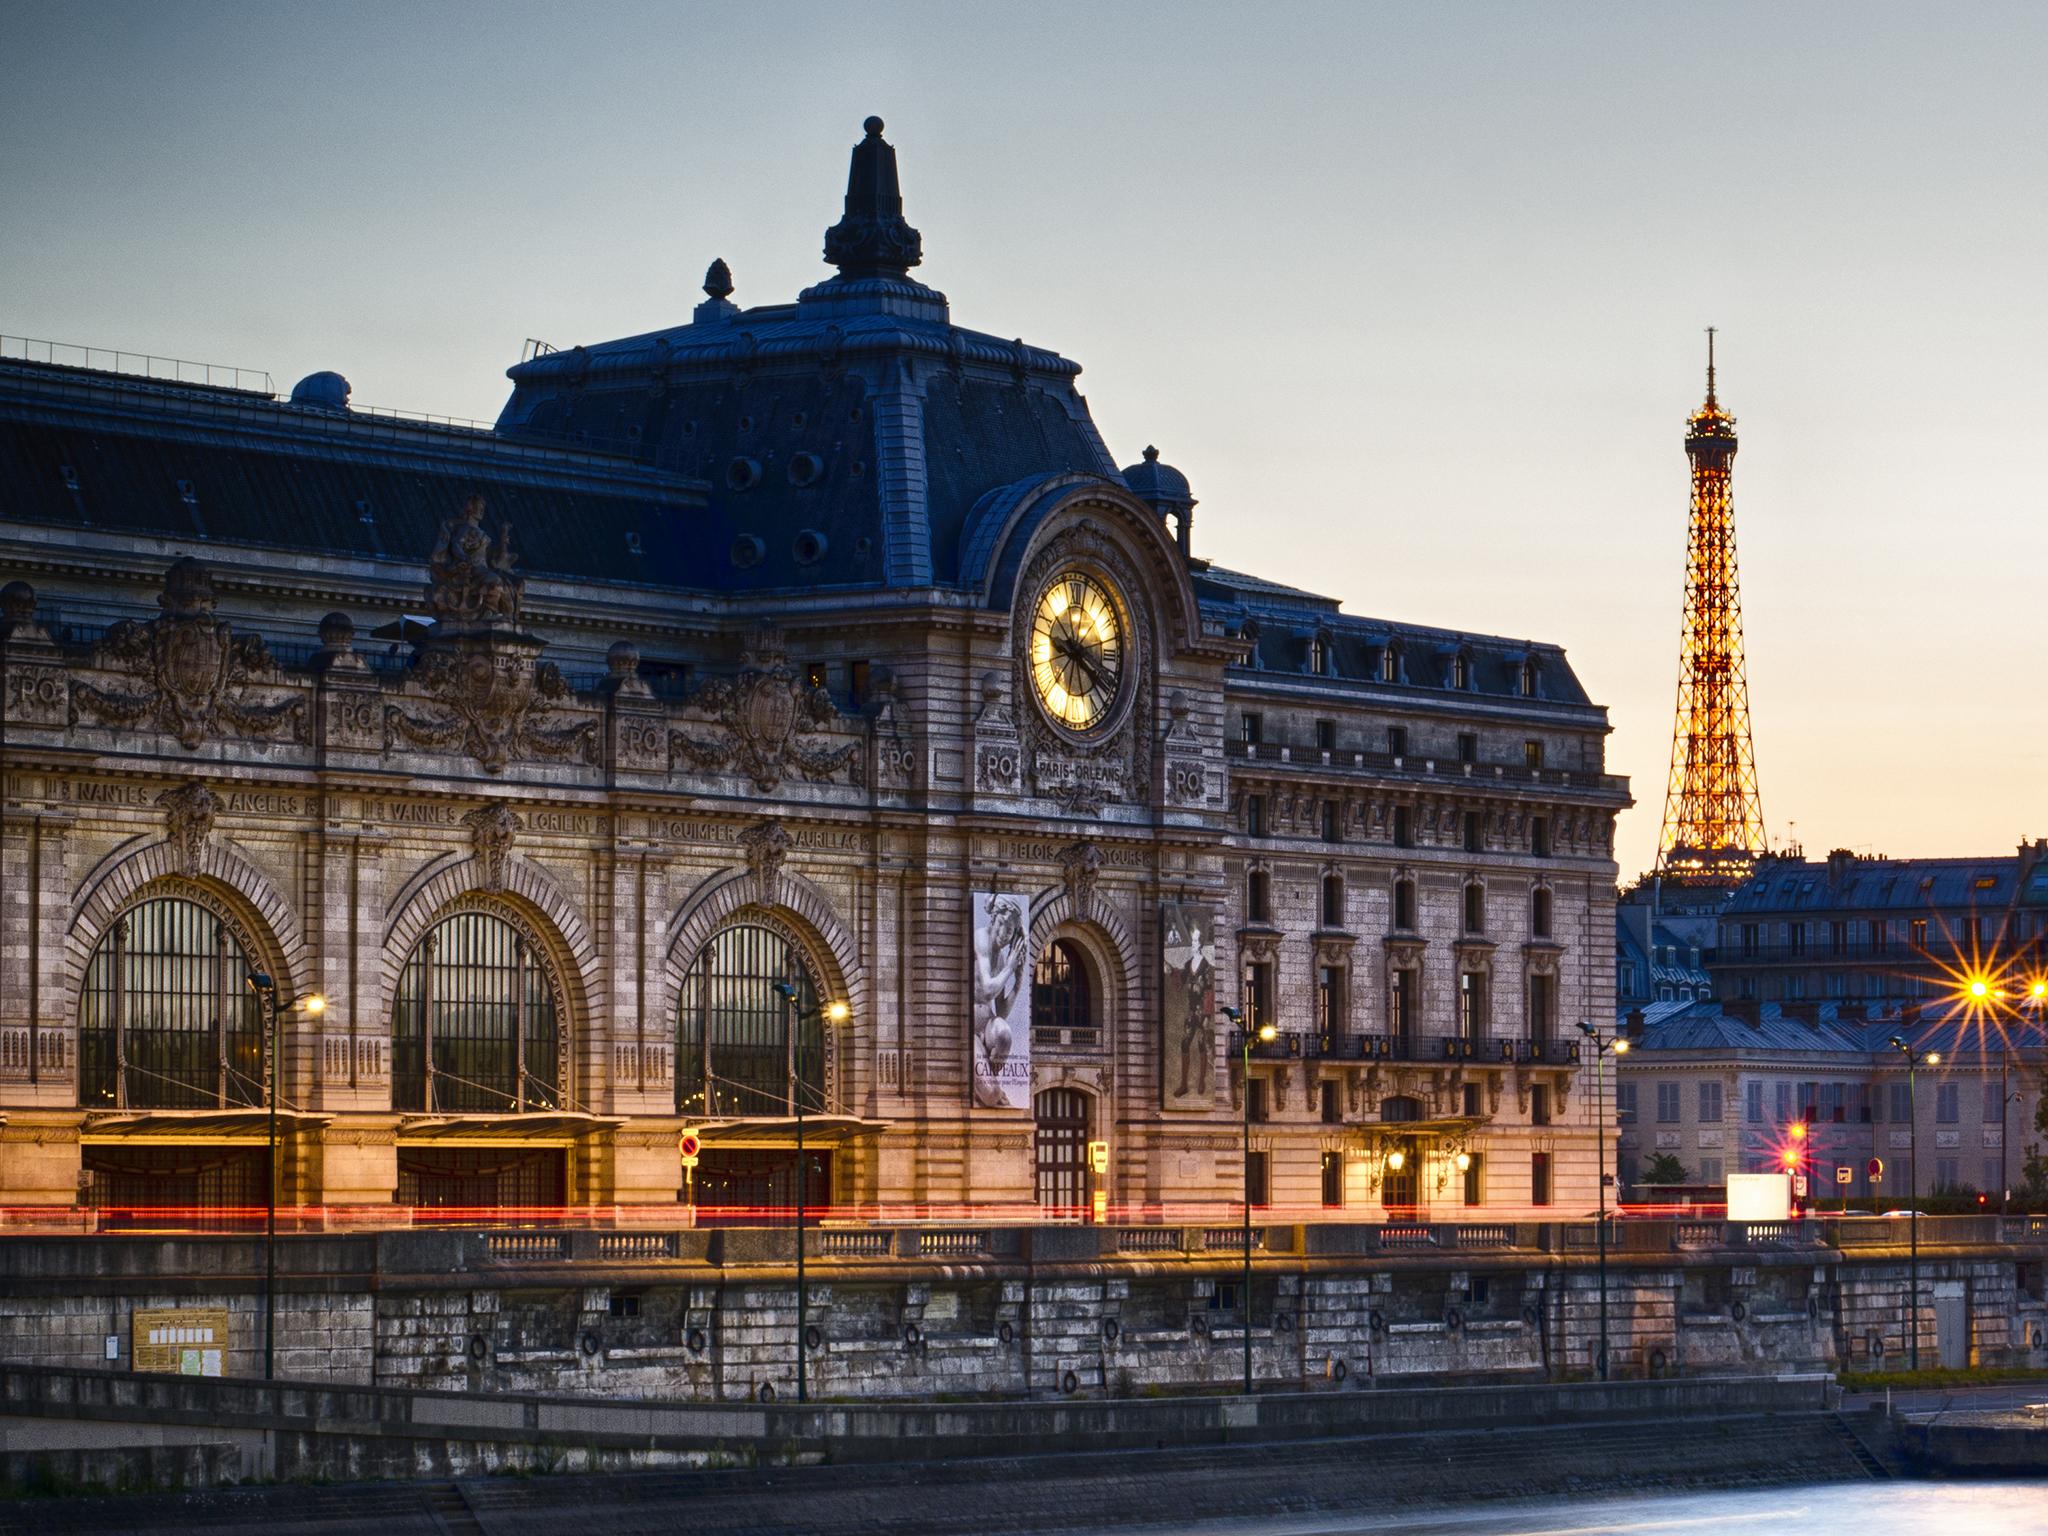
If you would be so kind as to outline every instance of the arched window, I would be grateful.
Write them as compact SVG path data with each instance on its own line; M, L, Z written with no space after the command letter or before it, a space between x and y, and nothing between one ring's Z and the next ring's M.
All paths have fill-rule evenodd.
M1032 995L1033 1038L1044 1044L1093 1045L1099 1042L1099 1021L1088 963L1078 946L1071 940L1055 939L1041 952L1035 968Z
M1378 673L1381 681L1391 683L1398 681L1400 669L1400 654L1396 645L1389 643L1380 652Z
M1451 676L1451 687L1458 690L1467 690L1471 688L1473 675L1472 658L1469 652L1461 651L1453 657Z
M1522 663L1519 676L1519 693L1525 697L1533 697L1537 691L1538 669L1535 661L1531 659Z
M795 1113L794 1093L800 1090L807 1113L826 1108L825 1030L818 985L803 954L781 931L756 923L735 925L716 934L698 954L685 975L679 997L677 1029L676 1107L681 1114L707 1116L778 1117ZM789 983L796 989L793 1005L777 989L777 983Z
M400 974L393 1014L393 1108L400 1110L457 1113L521 1112L560 1107L563 1101L555 994L545 957L518 927L497 913L471 910L452 914L428 929Z
M254 1107L263 1103L263 1032L259 1008L245 981L251 968L242 945L216 913L189 899L163 897L144 901L119 917L93 954L84 979L80 1017L79 1095L82 1106L163 1109Z

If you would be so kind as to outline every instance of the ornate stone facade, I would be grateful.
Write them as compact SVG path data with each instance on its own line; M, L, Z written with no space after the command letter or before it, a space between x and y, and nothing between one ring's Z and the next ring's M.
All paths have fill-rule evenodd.
M308 504L261 504L210 445L208 391L160 392L138 407L110 383L0 362L11 418L67 422L96 389L122 418L118 452L168 456L207 530L205 564L80 465L77 496L5 487L0 576L34 572L0 602L5 791L0 843L0 1104L8 1140L0 1204L137 1203L199 1133L227 1181L261 1139L261 1115L211 1087L245 1073L240 965L278 983L289 1195L319 1205L766 1203L783 1200L799 1104L833 1201L906 1210L970 1207L1142 1221L1254 1198L1306 1219L1592 1202L1594 1130L1569 1047L1573 1021L1612 1011L1612 818L1627 789L1601 772L1605 722L1555 650L1354 620L1332 601L1211 567L1186 549L1187 483L1155 458L1119 473L1095 434L1065 358L951 326L944 298L907 275L917 255L876 126L857 151L839 272L781 309L773 352L724 276L689 326L524 363L496 434L353 421L260 402ZM1006 1060L1030 1064L1026 1108L976 1107L970 1041L975 893L1016 896L1029 917L1026 995ZM1216 1009L1257 1007L1280 1033L1247 1061ZM350 477L358 454L403 471L367 497ZM675 1136L701 1129L706 1159L685 1180ZM1186 926L1169 988L1164 912ZM136 578L162 583L155 616L138 610ZM1238 1152L1249 1085L1256 1164Z

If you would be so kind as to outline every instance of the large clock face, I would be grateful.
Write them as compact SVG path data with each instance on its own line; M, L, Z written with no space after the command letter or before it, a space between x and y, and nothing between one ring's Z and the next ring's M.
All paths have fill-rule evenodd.
M1106 583L1076 569L1059 574L1040 596L1033 622L1030 655L1032 681L1042 706L1056 723L1079 734L1092 731L1106 724L1119 697L1124 665L1124 639L1119 607Z

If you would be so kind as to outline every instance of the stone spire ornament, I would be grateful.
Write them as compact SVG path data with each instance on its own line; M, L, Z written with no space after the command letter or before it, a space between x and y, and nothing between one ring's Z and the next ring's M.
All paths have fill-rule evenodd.
M921 234L904 220L894 148L883 139L884 120L871 115L864 123L866 138L853 148L842 219L825 233L824 257L847 277L907 277L908 269L921 263Z

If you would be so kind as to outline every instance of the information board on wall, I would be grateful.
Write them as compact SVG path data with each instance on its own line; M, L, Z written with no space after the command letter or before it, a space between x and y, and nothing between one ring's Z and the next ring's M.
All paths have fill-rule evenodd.
M136 1309L132 1315L132 1357L136 1371L220 1377L228 1342L228 1311L223 1308Z

